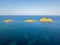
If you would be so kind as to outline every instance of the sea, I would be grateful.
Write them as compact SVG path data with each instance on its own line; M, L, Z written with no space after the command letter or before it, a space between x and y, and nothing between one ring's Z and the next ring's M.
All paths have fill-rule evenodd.
M45 16L40 15L40 16L35 15L37 16L32 15L34 16L30 15L29 16L25 15L27 16L23 15L25 16L19 15L21 16L17 15L9 15L11 16L7 15L2 15L4 16L0 15L0 45L60 45L60 16L48 16L47 15ZM54 21L52 22L41 22L40 19L45 17L46 18L50 18ZM25 20L38 20L36 22L32 22L32 23L25 22ZM8 23L7 23L3 21L9 19L13 21Z

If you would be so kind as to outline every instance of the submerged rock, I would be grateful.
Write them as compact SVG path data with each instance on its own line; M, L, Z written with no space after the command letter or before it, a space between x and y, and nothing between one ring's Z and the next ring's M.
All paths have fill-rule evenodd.
M3 21L7 23L11 22L13 21L9 19Z
M25 22L29 22L29 23L37 21L35 20L25 20Z
M40 21L43 22L52 22L54 21L50 18L41 18Z

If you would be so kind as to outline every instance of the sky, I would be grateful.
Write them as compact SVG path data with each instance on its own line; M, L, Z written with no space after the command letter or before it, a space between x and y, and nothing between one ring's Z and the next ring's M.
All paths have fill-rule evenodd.
M0 15L60 15L60 0L0 0Z

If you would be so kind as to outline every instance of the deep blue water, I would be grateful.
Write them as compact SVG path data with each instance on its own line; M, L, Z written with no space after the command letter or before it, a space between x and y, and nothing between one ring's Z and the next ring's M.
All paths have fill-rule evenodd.
M60 45L60 16L0 16L0 45ZM51 18L55 21L48 23L43 23L39 21L31 23L24 22L24 20L31 19L35 20L39 20L40 18L44 18L42 17ZM14 21L10 23L6 23L2 21L7 19L10 19Z

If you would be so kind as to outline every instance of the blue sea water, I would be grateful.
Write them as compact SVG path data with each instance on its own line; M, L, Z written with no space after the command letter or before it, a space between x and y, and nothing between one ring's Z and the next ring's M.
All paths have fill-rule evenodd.
M0 16L0 45L60 45L60 16L8 16L4 15L6 16ZM53 22L45 23L39 21L30 23L24 22L24 20L30 19L37 20L41 20L39 19L44 17L49 18L50 18L54 20ZM7 19L9 19L14 20L12 21L14 22L6 23L2 21Z

